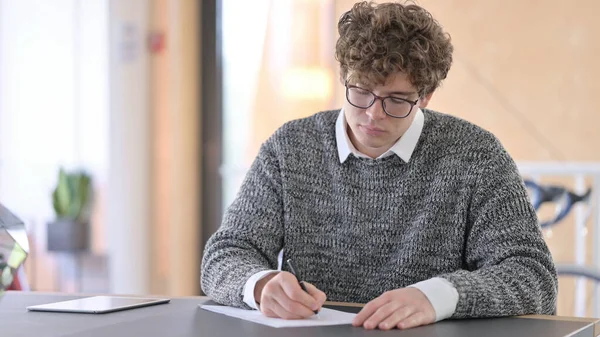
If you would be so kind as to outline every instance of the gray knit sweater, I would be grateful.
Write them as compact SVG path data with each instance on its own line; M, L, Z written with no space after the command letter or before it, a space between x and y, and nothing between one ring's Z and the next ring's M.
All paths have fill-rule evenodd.
M241 187L235 200L225 213L222 226L207 242L203 256L201 284L204 292L219 303L247 308L243 300L243 289L248 277L262 270L277 269L277 253L284 248L284 259L293 258L302 278L323 290L331 301L366 303L386 291L404 287L437 276L448 280L458 290L459 298L453 318L502 316L529 314L554 314L556 305L557 283L555 267L537 223L537 218L514 162L496 138L488 132L472 124L454 117L424 109L425 121L421 136L408 164L395 155L375 160L351 156L343 163L339 162L335 134L335 122L340 110L317 113L310 117L286 123L263 144Z

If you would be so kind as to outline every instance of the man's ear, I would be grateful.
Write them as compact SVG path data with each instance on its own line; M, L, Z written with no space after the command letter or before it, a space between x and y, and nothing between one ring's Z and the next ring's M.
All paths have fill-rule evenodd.
M429 103L429 102L433 95L433 91L432 93L428 94L420 99L419 106L421 108L426 108Z

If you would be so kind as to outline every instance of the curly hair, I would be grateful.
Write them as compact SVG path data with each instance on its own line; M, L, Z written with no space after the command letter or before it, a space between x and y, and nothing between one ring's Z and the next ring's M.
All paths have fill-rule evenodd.
M358 82L368 86L383 85L390 75L404 71L421 96L432 93L446 77L451 65L453 48L450 37L428 11L412 3L390 3L376 4L364 1L354 5L352 9L342 15L338 23L338 28L340 36L336 44L335 59L340 62L340 77L350 82Z

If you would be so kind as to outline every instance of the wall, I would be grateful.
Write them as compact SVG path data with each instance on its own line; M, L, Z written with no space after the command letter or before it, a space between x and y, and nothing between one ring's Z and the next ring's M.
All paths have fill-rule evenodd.
M151 271L151 292L173 296L196 295L200 293L199 280L200 257L199 244L199 165L198 146L199 118L198 109L200 102L198 83L198 53L199 47L198 26L199 9L195 1L153 0L151 4L151 35L159 42L151 55L151 65L152 147L151 179L152 183L152 205L150 209L152 229L150 254L153 267Z
M150 289L150 273L151 265L150 256L151 218L149 213L151 200L150 191L151 138L150 125L150 66L146 43L149 24L150 5L144 0L134 0L128 1L110 0L110 28L110 155L109 180L107 219L110 291L122 294L148 294Z
M104 225L105 194L107 181L108 159L108 4L105 0L82 1L72 0L56 0L51 2L39 0L0 0L0 202L12 209L26 222L29 231L33 258L27 263L30 284L40 290L72 290L75 286L73 278L61 278L58 274L71 272L62 268L72 266L72 260L67 257L46 253L46 223L54 219L51 201L51 194L57 179L59 165L68 168L84 168L92 174L97 194L92 222L91 254L102 255L106 252Z
M198 201L199 197L198 132L198 4L192 0L121 1L97 0L56 0L51 2L39 0L0 0L0 201L13 210L26 221L30 231L32 254L26 265L31 286L34 290L106 292L133 294L195 295L199 293ZM92 252L76 257L45 252L45 224L53 219L51 194L60 164L70 168L81 167L91 171L96 191L92 228ZM152 33L162 34L164 46L152 52L150 40ZM91 280L82 275L91 269L95 274Z

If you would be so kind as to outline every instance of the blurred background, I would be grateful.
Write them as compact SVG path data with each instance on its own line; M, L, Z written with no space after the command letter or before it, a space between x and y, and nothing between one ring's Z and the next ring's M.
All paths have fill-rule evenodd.
M344 92L333 56L339 16L353 5L351 0L0 0L0 202L26 222L30 253L15 287L22 290L126 294L199 295L200 264L204 243L219 226L223 210L230 204L261 143L284 122L342 106ZM598 193L600 189L600 91L598 55L600 51L600 2L593 0L468 1L464 0L419 0L452 36L456 56L447 80L434 96L429 108L461 117L493 132L517 161L540 215L541 224L556 263L563 265L559 287L559 316L600 316L598 289L600 281L600 229Z

